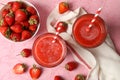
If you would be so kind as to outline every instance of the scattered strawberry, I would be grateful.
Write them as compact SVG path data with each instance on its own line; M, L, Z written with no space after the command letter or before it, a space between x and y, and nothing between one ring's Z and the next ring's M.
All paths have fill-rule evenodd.
M4 17L10 12L9 9L4 9L2 12L2 17Z
M15 21L14 16L14 14L10 12L10 13L5 16L5 20L10 27Z
M23 63L17 63L13 68L13 72L16 74L20 74L24 73L26 69L26 65Z
M56 76L55 75L54 80L62 80L64 79L60 76Z
M69 6L67 2L60 2L59 5L59 13L62 14L67 11L69 10Z
M15 24L10 27L10 28L13 32L17 33L21 33L23 31L22 28L21 24Z
M22 57L29 57L31 54L31 49L25 49L27 48L23 49L20 53L21 56L22 54Z
M30 30L33 32L35 32L37 28L37 25L30 25L29 27L29 31Z
M32 15L29 20L29 24L32 25L37 25L39 20L38 16L36 15Z
M68 25L67 23L61 21L59 22L58 22L55 28L57 32L61 33L62 32L66 32Z
M33 65L33 66L34 67L30 68L29 73L32 79L38 79L40 76L42 72L43 71L39 68L35 66L37 65Z
M65 64L65 69L69 71L71 71L77 68L78 67L78 63L74 61L71 61Z
M13 13L14 12L22 7L22 2L15 1L14 3L13 1L12 8Z
M28 20L27 19L27 11L24 9L19 9L15 11L15 21L20 22Z
M31 32L27 30L23 30L21 35L21 39L22 41L27 39L31 37L32 36Z
M25 9L31 14L34 15L36 14L36 11L33 7L29 6Z
M10 38L12 40L16 42L21 40L21 35L18 33L11 33Z
M80 74L79 74L77 75L76 75L74 80L85 80L85 76L84 76Z

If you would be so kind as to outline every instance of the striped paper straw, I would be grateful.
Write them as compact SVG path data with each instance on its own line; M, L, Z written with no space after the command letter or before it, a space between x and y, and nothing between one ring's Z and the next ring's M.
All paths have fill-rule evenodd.
M96 12L94 16L89 25L87 29L87 31L89 31L93 24L96 20L96 19L101 12L102 8L101 6Z

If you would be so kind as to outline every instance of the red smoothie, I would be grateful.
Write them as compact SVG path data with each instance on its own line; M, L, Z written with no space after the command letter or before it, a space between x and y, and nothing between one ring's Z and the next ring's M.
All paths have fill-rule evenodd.
M98 17L97 17L95 22L93 24L89 31L87 31L88 27L91 22L92 18L93 20L94 15L92 14L86 14L82 16L77 19L74 24L73 29L73 35L75 39L81 46L85 47L89 47L90 48L100 46L98 45L102 44L102 41L103 43L105 39L107 34L106 27L106 26L102 18Z
M59 36L57 38L55 42L53 44L52 40L53 42L54 38L56 35L51 33L46 33L44 34L39 36L35 41L33 45L32 53L33 53L34 58L37 62L39 64L46 67L53 67L59 64L63 61L65 57L67 52L67 48L65 43L63 39Z

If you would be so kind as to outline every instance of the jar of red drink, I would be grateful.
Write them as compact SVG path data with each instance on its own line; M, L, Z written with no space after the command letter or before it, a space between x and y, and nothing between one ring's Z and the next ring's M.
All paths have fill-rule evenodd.
M88 27L91 22L91 21L94 17L94 14L86 14L78 18L75 22L73 26L73 34L74 38L76 41L77 42L78 42L81 46L90 48L99 46L99 45L103 43L106 37L107 33L106 26L104 21L101 17L97 16L95 22L93 23L91 28Z
M61 63L64 59L66 55L67 51L67 49L65 41L59 36L58 35L56 39L53 39L57 36L55 34L51 33L46 33L41 35L35 40L35 41L33 45L32 53L33 53L34 58L38 64L39 64L46 67L52 67L56 66ZM55 42L52 41L55 40Z

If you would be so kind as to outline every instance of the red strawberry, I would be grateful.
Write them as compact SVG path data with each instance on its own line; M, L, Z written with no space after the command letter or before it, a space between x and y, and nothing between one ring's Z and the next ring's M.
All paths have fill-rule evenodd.
M0 20L0 26L8 26L7 21L6 23L5 19L1 19L3 20Z
M22 28L21 24L15 24L11 26L10 29L16 33L21 33L23 31Z
M32 15L29 20L30 25L37 25L39 20L38 16L36 15Z
M33 65L33 66L34 67L30 68L29 73L32 79L38 79L40 76L42 72L43 71L39 68L35 66L37 65Z
M10 12L10 13L5 16L5 20L10 27L15 21L14 14Z
M8 2L7 5L9 5L10 8L12 8L14 2L10 1L12 2Z
M24 21L20 23L22 24L21 25L26 28L24 29L27 29L29 26L30 25L28 21Z
M76 75L74 80L85 80L85 76L84 76L80 74L79 74L77 75Z
M27 6L26 10L31 14L34 15L36 14L36 10L31 6Z
M28 20L27 19L27 11L24 9L19 9L15 11L15 21L20 22Z
M15 1L14 3L13 1L12 7L12 11L14 11L14 12L22 7L22 2Z
M26 69L26 65L23 63L17 63L13 68L13 72L16 74L20 74L24 73Z
M62 32L66 32L68 25L67 23L61 21L59 22L58 22L55 28L57 32L61 33Z
M21 39L21 40L25 40L31 37L32 36L31 32L27 30L23 30L21 36L22 34Z
M19 53L23 56L21 57L29 57L31 54L31 49L24 49Z
M29 27L29 31L30 30L33 32L35 32L37 28L37 25L30 25Z
M77 68L78 67L78 63L73 61L71 61L65 64L65 69L71 71Z
M67 11L69 10L69 6L67 2L60 2L59 5L59 13L62 14Z
M4 9L2 12L2 17L4 17L10 12L9 9Z
M10 38L11 40L16 41L20 41L21 37L21 34L17 33L11 33Z
M64 79L60 76L56 76L55 75L54 80L62 80Z
M0 31L2 34L3 35L8 38L9 38L9 37L11 33L10 29L8 29L10 28L6 26L2 26L1 28L0 26Z

